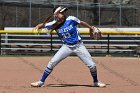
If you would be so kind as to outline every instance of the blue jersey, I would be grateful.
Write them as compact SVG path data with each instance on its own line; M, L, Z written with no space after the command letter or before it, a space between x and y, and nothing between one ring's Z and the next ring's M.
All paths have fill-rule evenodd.
M63 43L70 45L72 45L81 40L81 37L77 29L77 26L80 22L81 21L77 18L73 16L68 16L65 21L63 25L58 29L57 28L57 33ZM45 25L48 30L52 28L50 27L57 21L53 20L55 21L50 22Z

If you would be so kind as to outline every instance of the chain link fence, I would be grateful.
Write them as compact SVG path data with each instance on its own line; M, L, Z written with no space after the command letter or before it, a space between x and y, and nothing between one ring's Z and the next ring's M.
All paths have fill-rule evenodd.
M126 27L131 26L135 27L140 25L139 10L140 10L138 6L136 5L126 4L122 4L120 3L116 4L92 3L87 3L79 2L79 0L73 1L67 1L63 2L62 0L25 0L19 1L21 0L1 0L0 3L0 28L2 29L5 27L32 27L43 21L48 15L52 13L53 8L59 6L64 6L69 8L68 15L72 15L77 17L81 20L85 21L93 25L100 26L109 27L113 26L114 27Z

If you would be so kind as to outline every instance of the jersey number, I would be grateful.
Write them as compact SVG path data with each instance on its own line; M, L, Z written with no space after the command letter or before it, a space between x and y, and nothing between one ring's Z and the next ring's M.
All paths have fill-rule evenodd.
M64 33L62 34L63 38L69 38L71 36L70 33Z

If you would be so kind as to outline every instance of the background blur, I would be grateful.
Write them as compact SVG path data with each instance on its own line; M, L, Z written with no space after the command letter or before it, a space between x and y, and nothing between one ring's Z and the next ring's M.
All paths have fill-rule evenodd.
M4 29L4 27L32 27L41 22L50 14L52 13L53 8L61 5L69 8L68 14L71 15L73 15L77 17L81 20L85 21L93 25L95 25L103 27L136 27L140 25L140 9L139 4L140 6L140 1L138 0L0 0L0 29Z
M67 14L72 15L77 17L81 20L85 21L92 25L94 25L100 29L103 28L108 28L113 29L118 32L124 31L119 29L120 28L126 28L125 32L126 31L138 31L139 34L135 34L135 32L133 32L133 34L107 34L103 34L103 37L99 40L92 39L86 34L82 34L82 38L85 45L89 51L92 55L102 56L106 55L119 56L140 56L140 6L140 0L0 0L0 30L3 31L5 30L2 30L8 27L15 27L9 30L13 29L13 31L18 30L22 30L26 28L31 28L44 21L48 15L52 14L53 9L54 7L63 6L67 7L69 10ZM13 33L15 34L5 33L0 33L0 54L3 55L44 55L48 54L49 55L56 52L61 46L62 45L61 41L58 37L57 35L52 35L48 36L45 34L40 35L28 34L21 34Z

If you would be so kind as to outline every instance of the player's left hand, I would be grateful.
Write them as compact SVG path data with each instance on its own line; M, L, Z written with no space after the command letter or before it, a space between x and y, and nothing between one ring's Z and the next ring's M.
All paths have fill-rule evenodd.
M101 31L95 27L92 27L92 29L90 29L90 37L98 40L99 39L102 37Z

